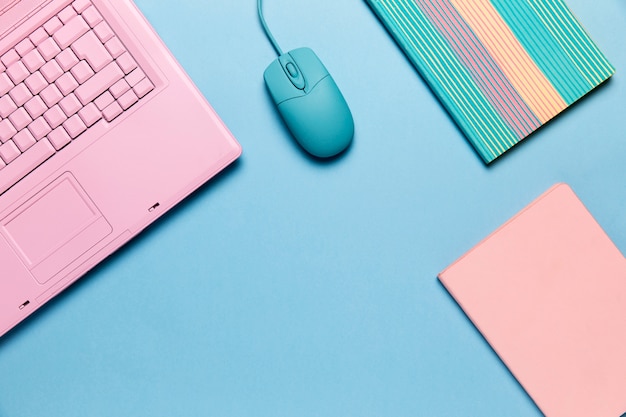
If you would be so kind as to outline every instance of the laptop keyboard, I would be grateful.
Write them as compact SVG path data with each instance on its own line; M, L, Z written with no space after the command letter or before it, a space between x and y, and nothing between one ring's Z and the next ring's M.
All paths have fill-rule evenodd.
M110 123L154 90L154 86L92 3L88 0L76 0L35 30L0 57L0 195L49 158L76 140L98 122Z

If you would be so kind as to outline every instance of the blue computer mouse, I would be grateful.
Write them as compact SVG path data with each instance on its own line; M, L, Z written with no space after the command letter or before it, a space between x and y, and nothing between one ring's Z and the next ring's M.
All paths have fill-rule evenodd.
M264 74L265 83L281 116L297 142L310 154L322 158L332 157L347 149L354 137L354 122L347 103L332 77L315 53L310 48L299 48L279 56L266 70Z

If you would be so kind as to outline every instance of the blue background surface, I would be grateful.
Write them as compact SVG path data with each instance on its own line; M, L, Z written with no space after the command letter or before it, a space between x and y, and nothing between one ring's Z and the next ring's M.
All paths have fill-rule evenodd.
M307 158L289 137L265 90L261 74L275 56L258 23L254 0L137 0L139 6L244 147L240 161L0 341L0 417L19 416L338 416L538 416L542 415L435 277L439 272L557 181L568 182L623 252L626 248L626 141L625 132L626 4L623 0L567 1L619 72L610 82L489 167L485 166L362 0L266 0L265 16L284 50L308 45L322 58L350 103L358 130L351 150L340 159L325 165Z

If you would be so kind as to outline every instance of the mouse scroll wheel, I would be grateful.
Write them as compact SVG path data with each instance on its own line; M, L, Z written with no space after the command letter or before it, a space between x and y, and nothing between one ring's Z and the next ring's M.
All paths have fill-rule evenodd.
M295 78L296 77L299 75L298 69L297 68L293 63L289 62L286 66L286 68L290 76Z
M300 90L304 90L306 86L306 83L302 73L296 65L296 64L292 62L288 62L285 66L286 72L291 82L296 88Z

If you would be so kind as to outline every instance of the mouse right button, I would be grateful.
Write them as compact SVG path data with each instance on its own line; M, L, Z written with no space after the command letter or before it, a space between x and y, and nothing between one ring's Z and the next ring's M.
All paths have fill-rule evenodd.
M309 48L303 47L305 48L300 48L290 51L289 54L296 63L300 70L304 72L304 76L307 81L307 90L312 89L315 85L329 74L326 68L314 52Z

